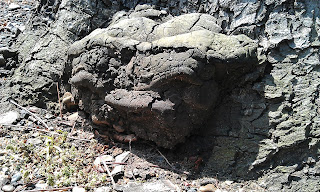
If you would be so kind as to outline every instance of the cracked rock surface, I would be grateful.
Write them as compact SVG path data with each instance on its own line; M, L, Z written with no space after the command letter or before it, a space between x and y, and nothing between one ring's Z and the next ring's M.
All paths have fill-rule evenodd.
M253 0L247 1L223 0L139 1L80 1L65 0L61 1L50 1L56 12L47 18L48 26L38 25L20 34L17 48L21 65L2 93L2 101L9 97L29 103L44 105L56 100L55 81L60 81L66 91L71 90L68 80L73 84L72 91L82 101L81 108L104 121L106 125L115 123L128 131L136 132L140 137L152 139L156 134L169 133L158 138L158 144L167 147L179 142L195 128L202 146L208 144L211 151L201 175L207 176L239 180L257 179L261 186L271 191L316 191L319 187L319 135L319 69L320 3L316 0ZM190 142L187 150L199 149ZM201 154L209 151L200 148L197 153ZM173 126L184 132L175 132ZM148 122L149 126L140 122Z
M168 148L172 148L178 143L183 142L193 129L201 126L216 105L222 88L226 89L228 85L234 84L239 78L252 69L258 64L256 52L257 43L244 35L227 36L218 32L222 29L216 24L216 19L210 15L196 13L179 16L162 23L149 19L145 13L142 18L134 12L129 15L119 19L104 29L97 29L87 36L71 45L69 52L69 59L72 64L72 73L70 82L76 87L82 101L84 110L103 121L107 121L109 125L122 123L123 128L134 133L141 138L154 141L157 145ZM130 18L134 14L134 19Z

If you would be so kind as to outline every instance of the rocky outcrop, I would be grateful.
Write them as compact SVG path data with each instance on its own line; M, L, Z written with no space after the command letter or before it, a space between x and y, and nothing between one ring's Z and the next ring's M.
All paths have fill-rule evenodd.
M69 37L61 43L47 35L53 35L54 28L50 28L50 32L36 38L27 38L41 31L40 27L24 32L24 38L34 43L21 44L19 53L22 63L12 82L8 87L19 97L30 102L29 96L36 94L42 104L54 97L54 78L62 76L62 69L66 72L62 79L66 80L71 77L71 82L79 89L74 89L82 100L83 109L95 115L96 120L102 119L106 125L114 123L145 138L155 138L152 134L138 133L139 130L153 130L159 127L169 133L176 134L181 140L192 128L199 127L197 134L202 136L202 143L210 143L212 147L211 157L207 159L203 175L232 179L258 179L261 186L274 191L316 191L319 186L319 93L319 41L320 27L319 23L320 7L319 0L279 0L249 1L221 0L199 1L191 0L171 1L94 1L98 4L88 1L75 2L70 0L57 5L56 24L60 22L59 26L68 26L75 30L60 37ZM243 54L252 52L246 49L243 43L257 41L257 54ZM186 128L177 127L185 133L174 132L171 128L175 125L174 118L187 124ZM225 38L235 47L222 45L216 50L212 43ZM95 19L97 15L111 15L117 11L109 25L102 25L107 19ZM74 24L79 12L89 17ZM69 48L69 58L66 54L70 44L88 34L92 33ZM75 3L86 5L71 14L67 11L79 8ZM175 140L162 134L170 142L162 146L167 146ZM150 129L139 123L149 121ZM99 13L101 7L104 11L113 10L105 14ZM208 119L205 126L199 126L204 119ZM108 28L93 31L101 25ZM183 67L178 65L184 57ZM52 54L43 54L50 49ZM138 5L148 3L155 6ZM82 32L76 36L72 35L78 31ZM229 55L230 50L234 50L234 54ZM29 52L33 56L27 60ZM180 113L178 106L184 107ZM90 24L96 21L100 24Z
M76 1L68 0L60 1L50 0L39 4L37 11L31 18L24 33L18 36L17 41L12 48L19 53L17 61L19 68L14 73L12 77L8 77L6 82L1 89L1 101L0 108L7 108L8 104L6 101L10 98L19 101L20 103L33 104L46 108L57 109L56 103L57 99L56 83L59 83L62 88L63 74L68 48L71 43L87 34L94 29L104 25L106 21L110 20L113 10L107 9L107 5L102 2L91 3L86 1ZM75 6L78 2L87 5L82 7Z
M147 12L140 14L141 7L139 12L134 12L127 16L123 16L105 29L97 29L81 40L74 43L69 50L69 58L72 65L72 73L70 82L77 88L83 105L83 109L101 121L106 121L108 125L120 125L126 130L134 132L138 137L153 141L160 146L171 148L184 141L185 137L189 135L192 130L202 125L217 103L221 89L225 89L234 84L246 73L253 69L258 64L256 52L256 42L243 35L229 36L218 33L221 29L216 23L216 19L210 15L197 13L184 15L173 18L163 23L149 19ZM155 11L148 6L148 11Z

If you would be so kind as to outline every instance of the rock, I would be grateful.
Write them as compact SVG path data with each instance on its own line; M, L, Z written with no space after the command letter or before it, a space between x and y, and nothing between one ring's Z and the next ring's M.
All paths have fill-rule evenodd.
M317 157L320 143L319 136L320 115L319 82L319 1L268 0L258 1L215 0L203 2L193 0L175 1L163 1L153 0L151 5L139 5L134 11L137 1L122 0L120 4L115 1L87 1L65 0L53 15L54 21L47 20L49 28L28 28L18 36L15 46L18 50L20 67L15 71L11 81L1 87L1 101L13 97L25 104L35 104L45 108L48 101L56 101L55 83L59 80L66 83L71 79L74 86L64 85L66 90L71 92L76 100L80 98L79 107L99 120L109 122L108 128L123 119L124 134L135 133L138 137L154 141L160 146L171 148L188 136L187 150L192 143L193 137L188 137L196 128L196 134L204 137L198 145L213 152L201 174L207 176L248 180L258 179L269 181L265 186L266 190L301 191L313 191L319 187L319 177L315 168L320 159L318 157L312 166L304 162L305 157ZM241 38L236 41L227 41L244 35L251 38L257 47L257 58L251 56L245 42L238 49L235 42L242 42ZM219 41L209 45L213 35L224 42L232 42L227 46ZM290 165L300 165L291 173L284 173ZM31 25L37 24L43 19L36 16L31 19ZM0 109L9 110L5 102L0 102ZM247 54L233 55L246 50ZM9 70L0 73L10 75ZM76 41L67 54L67 49ZM280 166L279 172L273 170ZM229 34L224 36L218 33ZM111 20L112 15L118 11Z
M0 188L1 188L8 183L9 183L10 179L9 181L9 176L7 175L0 175Z
M150 182L146 182L142 184L137 183L133 182L129 182L129 183L123 186L119 187L119 190L121 190L124 192L133 192L131 191L138 192L165 192L176 191L180 189L169 180L157 180L159 181Z
M86 191L85 188L79 187L73 187L72 190L72 192L85 192Z
M101 172L105 172L106 171L104 167L103 162L113 161L113 157L109 155L103 155L98 157L97 157L93 163L93 167L99 171Z
M19 117L19 113L15 111L10 111L6 113L0 115L0 125L9 125L15 122Z
M6 150L0 150L0 156L7 154L8 154L8 151Z
M17 52L13 50L9 49L11 48L5 47L0 47L0 55L3 55L4 58L9 58L13 57L17 55Z
M97 187L99 188L95 188L94 191L95 192L110 192L113 190L109 187Z
M9 11L13 11L14 10L19 9L22 7L19 5L14 3L10 3L9 7L8 8Z
M6 63L6 61L2 54L0 54L0 67L5 67Z
M55 116L49 113L48 112L45 116L46 119L54 119L55 117ZM20 112L20 114L21 114L21 113Z
M26 140L28 141L26 143L30 145L31 144L32 145L36 145L34 146L42 144L44 142L40 139L36 138L31 138Z
M126 152L125 152L115 157L115 162L118 163L125 163L129 157L130 156L130 152L128 151ZM124 171L124 165L116 165L112 171L111 170L111 175L115 175L122 174Z
M13 192L15 188L13 185L5 185L2 187L2 191L7 192Z
M231 185L233 182L234 181L227 180L223 182L227 185Z
M79 115L77 111L76 113L74 113L68 116L67 118L70 122L71 121L75 122L79 117Z
M17 172L17 173L13 175L11 179L11 183L14 183L18 181L22 178L22 176L20 172Z
M208 184L204 186L202 186L199 188L199 192L215 192L217 188L216 187L216 186L212 184Z
M47 183L43 183L43 181L40 181L42 182L37 182L39 183L35 184L35 190L39 190L48 189L48 184Z
M124 123L120 131L134 132L137 137L153 141L161 147L172 148L178 143L183 142L185 138L196 127L201 125L207 118L209 113L214 107L219 96L220 88L234 84L236 79L246 72L254 68L257 59L255 54L257 46L255 42L244 35L228 36L218 33L221 29L216 22L215 18L206 14L193 13L180 16L159 24L155 21L140 15L136 18L126 18L113 22L108 28L96 30L81 40L74 43L68 51L72 76L70 82L76 87L85 110L92 115L92 119L95 124L105 125L116 124L115 119L123 119ZM108 51L112 47L122 53L122 58ZM104 76L102 71L107 71L112 75ZM100 67L102 72L92 70ZM241 73L235 68L242 68ZM128 24L136 27L128 28ZM158 51L169 49L173 51ZM95 49L96 45L102 48ZM94 95L94 100L89 99ZM98 95L106 96L98 98ZM223 85L217 82L224 82Z
M188 192L195 192L199 191L195 188L191 188L186 191Z

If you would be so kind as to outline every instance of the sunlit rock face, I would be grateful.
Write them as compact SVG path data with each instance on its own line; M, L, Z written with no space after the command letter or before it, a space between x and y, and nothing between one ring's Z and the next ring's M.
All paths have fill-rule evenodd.
M183 15L162 21L158 19L151 19L156 12L160 18L165 13L150 8L146 9L142 7L128 15L116 17L108 27L103 29L97 29L87 36L71 45L69 52L69 60L72 70L72 76L70 82L76 87L82 101L85 110L112 125L121 123L124 129L133 132L140 138L154 141L157 145L168 148L172 148L178 143L183 142L193 129L200 127L212 112L220 97L220 90L234 86L240 78L254 68L255 64L258 64L256 52L257 46L256 42L244 35L227 35L221 34L221 27L217 24L217 20L210 15L197 13Z

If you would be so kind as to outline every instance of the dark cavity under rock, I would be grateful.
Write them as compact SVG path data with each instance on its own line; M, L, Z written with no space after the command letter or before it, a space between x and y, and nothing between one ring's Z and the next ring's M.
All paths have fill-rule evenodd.
M206 14L194 13L175 17L165 22L148 18L148 12L141 14L134 12L129 15L114 18L112 23L106 29L96 29L89 35L71 45L69 52L69 64L66 68L66 73L71 73L70 82L77 88L73 90L74 95L79 95L81 106L85 111L106 124L121 124L122 128L130 132L134 132L140 138L153 141L158 145L167 148L172 148L178 143L183 142L193 129L199 128L208 117L225 91L237 85L241 78L258 64L256 52L257 48L257 43L244 35L232 35L228 36L220 33L221 29L215 18ZM152 17L156 10L148 9Z

